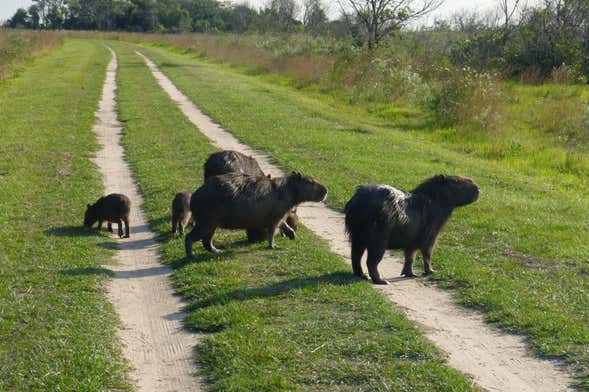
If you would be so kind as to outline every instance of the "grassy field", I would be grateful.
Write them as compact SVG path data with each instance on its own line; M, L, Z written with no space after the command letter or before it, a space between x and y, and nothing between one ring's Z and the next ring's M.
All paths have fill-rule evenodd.
M296 241L278 240L280 250L268 251L265 244L249 245L244 243L246 233L218 231L215 242L227 250L221 255L212 255L195 245L196 262L184 258L183 238L170 236L170 205L175 192L184 189L194 190L202 181L202 166L207 156L214 150L189 122L156 83L142 61L128 44L112 43L121 61L118 82L118 109L125 126L124 143L128 157L145 199L145 209L162 245L162 259L177 268L174 277L175 286L189 301L188 327L208 334L198 348L198 360L211 390L227 391L328 390L398 390L417 391L446 390L471 390L470 382L457 372L447 367L438 352L419 335L420 331L366 282L353 278L342 261L328 252L326 246L304 229Z
M0 122L2 126L0 143L0 283L0 391L92 391L128 389L124 374L125 369L115 332L117 321L113 310L104 297L103 284L107 276L100 267L111 255L108 238L82 228L82 221L86 203L93 201L102 193L101 180L89 158L97 146L91 128L105 73L108 52L98 43L69 41L56 54L38 61L10 83L0 86Z
M37 57L57 48L62 44L63 36L56 32L40 31L4 30L0 28L0 81L8 79L14 76L23 66Z
M454 289L464 305L484 310L487 319L510 331L525 334L538 355L559 358L577 367L579 383L588 389L589 341L589 263L589 221L585 218L589 205L586 189L586 177L583 173L559 171L549 165L534 169L543 152L521 154L515 159L494 159L459 149L435 139L447 131L439 130L437 135L425 134L410 122L403 127L389 124L382 116L372 116L357 108L341 106L325 99L272 83L262 78L237 72L233 69L157 48L146 48L145 52L152 56L167 75L208 114L246 143L266 152L285 170L296 169L321 179L330 189L329 204L340 210L358 184L383 182L410 189L427 177L439 172L471 176L482 188L482 197L477 204L458 211L442 236L433 261L439 272L434 277L441 286Z

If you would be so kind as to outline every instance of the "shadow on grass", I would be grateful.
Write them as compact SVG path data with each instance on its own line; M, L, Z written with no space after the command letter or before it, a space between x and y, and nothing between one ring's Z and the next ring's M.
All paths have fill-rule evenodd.
M242 301L252 299L273 297L285 294L293 290L325 284L337 286L342 286L357 283L361 280L350 273L344 272L334 272L318 276L303 278L295 278L259 287L247 289L231 291L225 294L216 296L200 301L192 302L186 309L192 311L207 307L226 304L232 301Z
M98 232L96 228L89 228L79 225L81 226L70 226L56 227L50 228L44 231L44 234L48 236L65 237L88 237L97 235Z
M100 276L98 275L103 275L111 277L115 276L114 272L106 268L98 267L86 267L82 268L78 268L68 269L60 271L60 274L68 276L76 276L95 275Z

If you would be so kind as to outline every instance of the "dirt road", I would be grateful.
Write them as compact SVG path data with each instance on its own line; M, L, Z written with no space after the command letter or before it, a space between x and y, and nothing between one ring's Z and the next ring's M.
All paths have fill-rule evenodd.
M174 294L169 282L170 268L159 263L158 244L155 240L142 210L143 200L133 180L131 172L124 158L124 151L120 143L121 126L117 119L115 107L117 62L115 53L110 49L112 57L107 69L107 75L94 129L102 149L97 154L94 160L103 176L106 195L114 192L126 194L131 199L131 238L119 240L114 265L108 266L115 274L108 286L108 296L115 306L123 325L120 334L124 344L124 354L132 366L131 377L138 391L200 391L199 382L193 375L196 370L194 366L193 349L198 340L198 336L183 329L182 323L185 317L180 299Z

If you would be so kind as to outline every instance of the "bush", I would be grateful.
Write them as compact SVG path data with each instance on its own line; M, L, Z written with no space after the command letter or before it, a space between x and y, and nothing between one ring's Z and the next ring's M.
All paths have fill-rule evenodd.
M496 128L501 117L502 105L502 94L493 74L482 72L478 72L469 67L461 68L447 68L439 69L437 78L432 81L429 94L423 96L422 103L427 109L431 110L435 120L439 125L444 127L459 126L476 130L488 130Z

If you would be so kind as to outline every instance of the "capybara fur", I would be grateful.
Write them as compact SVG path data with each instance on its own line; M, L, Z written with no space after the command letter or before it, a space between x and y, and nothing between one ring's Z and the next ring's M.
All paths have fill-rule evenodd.
M190 209L190 200L192 193L186 190L177 193L174 198L172 204L172 234L176 234L177 229L182 236L183 236L185 227L192 222L192 215Z
M209 177L231 173L239 173L256 177L264 176L265 175L255 158L246 155L236 151L228 150L212 153L204 164L204 176L205 182ZM282 221L277 232L291 239L295 239L295 233L298 229L298 224L299 220L295 208L286 215L286 219ZM246 229L248 241L252 243L264 241L267 237L266 230ZM269 174L267 178L271 178Z
M437 237L455 208L475 202L479 196L479 187L470 179L457 176L437 175L426 180L409 193L387 185L371 185L359 187L354 195L345 206L345 223L352 249L351 256L354 275L365 278L361 264L362 255L367 250L367 266L370 277L375 284L388 284L380 277L377 267L383 256L386 249L400 249L404 251L405 260L401 276L414 277L412 265L417 249L421 252L424 262L424 275L432 273L431 258Z
M109 232L113 232L111 223L118 223L118 234L121 239L123 235L122 223L124 222L125 226L125 232L124 237L129 239L130 235L129 218L131 203L128 197L122 194L113 193L100 198L97 202L92 205L88 204L87 207L84 218L84 225L90 228L96 222L98 222L98 229L100 230L104 221L107 221L107 228Z
M211 154L204 165L204 176L205 182L209 177L231 173L239 173L256 177L265 175L257 162L253 157L249 157L236 151L224 150Z
M201 240L206 250L213 252L217 252L211 240L217 227L228 229L250 229L265 230L270 249L274 247L274 234L277 227L287 213L295 206L303 202L310 201L320 202L326 198L327 188L317 181L309 177L293 172L290 176L270 179L265 176L258 177L233 173L208 178L202 186L192 194L190 206L195 226L191 232L186 235L185 242L185 248L187 256L192 256L192 245L194 241Z

